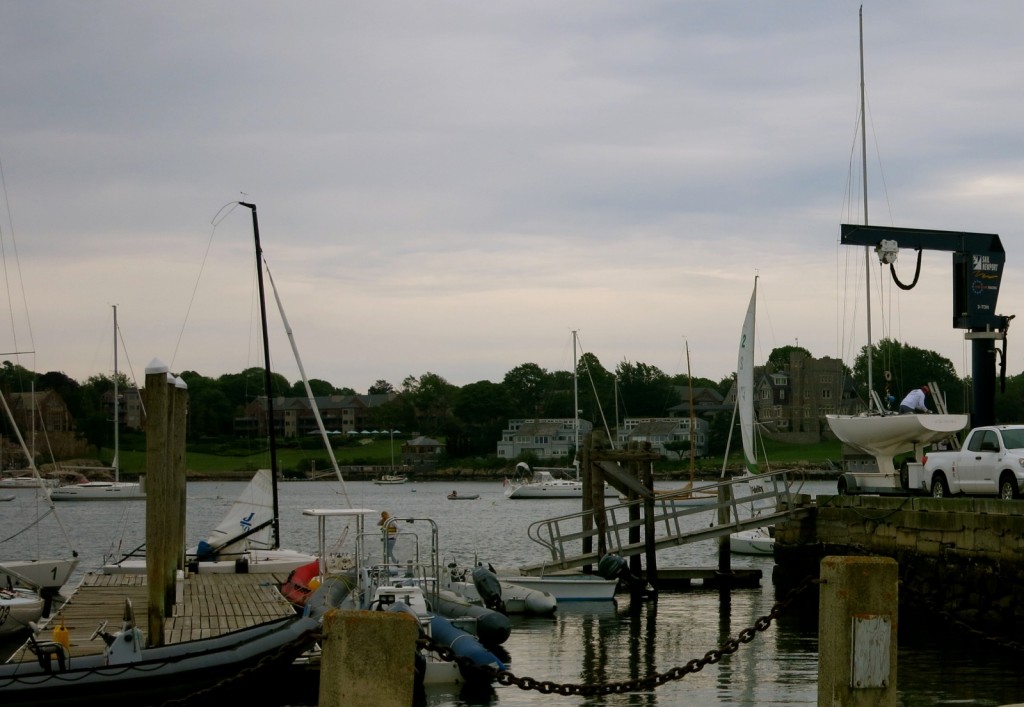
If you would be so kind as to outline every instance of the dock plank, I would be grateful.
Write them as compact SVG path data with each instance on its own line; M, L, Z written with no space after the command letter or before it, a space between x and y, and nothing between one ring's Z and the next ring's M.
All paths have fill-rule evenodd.
M172 615L166 619L164 634L166 643L176 643L229 632L293 614L294 609L277 590L278 582L276 575L243 574L192 574L184 580L182 601L173 607ZM101 622L108 621L107 631L113 632L121 627L126 598L131 601L136 624L147 638L148 590L145 575L110 575L95 573L86 575L70 597L60 608L55 610L40 635L48 640L51 629L63 621L69 633L72 657L102 653L105 645L101 639L89 640ZM15 661L35 660L29 651L21 649L11 658Z

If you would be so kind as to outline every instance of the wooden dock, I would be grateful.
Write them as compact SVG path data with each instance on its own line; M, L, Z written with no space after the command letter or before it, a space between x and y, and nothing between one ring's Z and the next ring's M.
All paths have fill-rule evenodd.
M183 579L181 595L165 625L165 642L169 644L210 637L294 614L292 606L277 590L285 575L255 573L251 574L193 574ZM90 639L103 620L108 622L105 630L111 633L121 629L126 599L131 600L136 626L147 634L147 583L145 574L87 574L64 606L55 609L40 636L49 641L52 628L60 625L62 619L69 632L72 657L102 653L105 645L101 638ZM27 650L19 650L12 660L18 661L36 660Z

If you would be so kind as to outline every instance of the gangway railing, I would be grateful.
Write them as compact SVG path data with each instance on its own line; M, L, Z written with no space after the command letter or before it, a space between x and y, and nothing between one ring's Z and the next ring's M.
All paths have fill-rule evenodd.
M649 545L661 549L717 538L742 530L770 525L793 515L794 499L804 478L794 480L794 470L780 470L735 478L671 494L658 494L653 503L654 538L645 538L644 500L631 501L605 507L604 552L626 557L643 553ZM552 571L576 568L598 563L599 530L594 510L538 521L530 525L527 532L529 538L543 546L550 556L550 560L520 567L522 574L537 575ZM729 509L729 522L720 522L719 510ZM630 540L631 531L639 529L639 541ZM590 541L591 550L582 550L586 540Z

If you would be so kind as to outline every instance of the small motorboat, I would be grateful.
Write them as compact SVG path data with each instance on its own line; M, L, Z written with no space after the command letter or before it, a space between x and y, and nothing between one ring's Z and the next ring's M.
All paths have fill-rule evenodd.
M448 500L475 500L479 498L479 494L460 494L454 490L447 495Z

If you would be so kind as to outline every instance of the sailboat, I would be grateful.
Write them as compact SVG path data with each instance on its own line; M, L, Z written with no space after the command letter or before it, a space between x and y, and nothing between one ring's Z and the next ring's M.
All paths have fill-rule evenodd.
M866 288L868 388L871 398L870 410L857 415L826 414L828 426L840 441L876 459L877 471L843 473L838 482L839 493L871 493L901 495L906 493L893 461L895 455L913 451L916 459L920 459L925 446L948 437L965 428L969 420L968 415L940 414L892 414L885 411L873 388L872 358L870 248L865 245L865 268ZM865 94L863 50L863 15L861 10L860 22L861 48L861 103L860 107L864 225L868 225L868 205Z
M58 487L51 492L52 499L56 501L94 501L117 500L145 500L144 486L138 482L121 482L119 476L119 415L120 401L118 391L119 378L118 363L118 344L117 305L113 305L114 365L113 388L113 418L114 452L112 467L114 481L90 481Z
M754 347L755 333L757 278L755 277L754 286L741 332L737 364L737 408L740 420L740 428L745 470L743 476L748 478L751 495L764 491L756 487L761 482L755 478L760 471L757 459L754 423L753 394ZM772 555L774 550L774 529L769 526L739 531L730 534L730 551L739 554ZM751 512L756 514L757 509L752 507Z
M190 571L196 573L286 573L317 560L314 555L280 547L279 510L277 491L276 431L273 421L273 400L265 294L263 279L263 261L255 205L241 203L252 210L259 291L262 334L265 354L264 365L267 402L269 450L271 468L258 470L226 515L204 540L186 553ZM147 565L141 547L119 560L103 566L104 573L144 573ZM271 276L271 282L282 318L311 400L321 433L326 434L308 384L287 318ZM332 463L342 482L333 453L328 445Z
M48 614L50 600L59 594L60 589L68 580L79 564L78 552L72 549L70 557L38 558L23 560L5 560L0 566L0 586L8 588L23 588L37 591L45 602L44 613ZM33 455L30 453L5 397L0 392L0 402L29 464L30 471L45 499L49 508L48 513L53 513L59 527L71 547L70 536L64 528L52 500L50 487L45 484L36 467Z
M574 438L574 454L573 467L569 469L542 467L533 469L525 462L519 462L516 466L517 477L526 480L511 483L506 487L505 496L510 499L569 498L583 498L583 483L579 475L579 434L580 428L579 419L577 337L577 330L572 331L573 336ZM616 497L619 493L606 485L604 491L605 497Z

